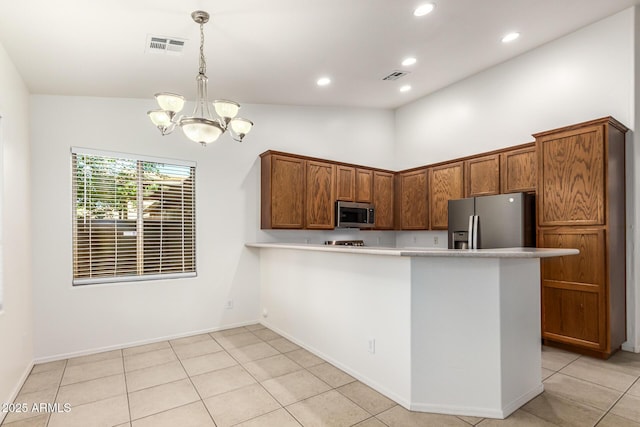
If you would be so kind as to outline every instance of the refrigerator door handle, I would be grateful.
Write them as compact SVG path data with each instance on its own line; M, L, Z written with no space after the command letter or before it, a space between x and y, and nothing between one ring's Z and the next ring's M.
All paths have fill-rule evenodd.
M473 219L473 242L472 249L478 249L478 228L479 216L474 214Z
M473 221L474 215L470 215L469 217L468 230L468 239L467 246L468 250L473 248L473 243L474 225L473 227L474 222Z

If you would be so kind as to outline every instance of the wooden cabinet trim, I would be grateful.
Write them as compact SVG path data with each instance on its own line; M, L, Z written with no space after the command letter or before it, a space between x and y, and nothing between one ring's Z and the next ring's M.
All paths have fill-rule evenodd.
M274 150L268 150L258 155L261 157L272 155L280 155L282 156L296 158L309 161L314 161L324 163L329 163L333 164L337 166L340 165L350 167L366 169L375 170L387 173L396 173L396 171L381 168L371 167L365 165L355 164L327 159L314 157L291 153Z
M536 133L532 135L536 139L551 135L557 134L563 132L571 131L575 130L596 125L609 125L617 129L623 133L626 133L629 129L624 125L611 116L607 116L600 118L568 126L545 131Z
M430 164L423 165L397 171L397 173L401 173L410 172L421 169L425 168L429 168L442 166L448 164L462 162L480 157L484 157L520 149L535 148L535 140L534 142L530 142L513 146L511 146L499 149L475 154L458 158L452 159Z

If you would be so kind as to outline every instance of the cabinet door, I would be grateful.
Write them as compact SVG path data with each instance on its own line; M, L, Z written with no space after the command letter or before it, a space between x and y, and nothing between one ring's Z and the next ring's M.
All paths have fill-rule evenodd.
M375 229L394 229L394 174L378 171L373 171L373 202L375 210Z
M457 162L435 167L429 169L429 193L430 205L431 229L435 230L448 228L448 201L454 199L464 198L463 175L463 162Z
M338 165L336 168L336 199L343 201L354 201L355 197L356 177L355 168L346 166Z
M465 161L465 171L466 197L470 197L490 195L495 195L500 193L500 167L499 154L475 158Z
M305 161L299 158L276 155L263 157L262 164L262 219L262 228L276 228L301 229L304 225L304 195Z
M539 230L539 247L556 248L578 248L581 254L570 256L541 259L542 301L542 332L543 338L596 350L607 350L607 312L605 287L605 230L601 228L579 229L566 227Z
M604 207L605 200L604 189L604 152L603 125L596 125L547 135L537 140L538 146L539 173L538 180L538 225L543 226L566 225L603 225L605 220Z
M505 152L500 155L501 159L501 193L524 192L532 192L536 190L537 167L537 156L535 146L532 147Z
M428 188L427 184L428 180L427 169L422 169L417 171L407 172L400 174L400 228L404 230L424 230L428 229L429 220L428 213Z
M335 165L328 163L313 161L306 161L306 204L305 208L306 216L306 228L313 229L333 229L335 212L334 210L335 192Z
M372 203L372 192L373 170L357 168L356 171L356 183L355 188L356 192L355 199L356 202L367 203Z

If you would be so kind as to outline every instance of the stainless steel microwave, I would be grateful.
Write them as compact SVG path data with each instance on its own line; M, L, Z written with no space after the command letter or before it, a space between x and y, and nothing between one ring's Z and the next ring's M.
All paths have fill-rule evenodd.
M373 204L363 203L358 203L341 201L337 201L336 204L335 224L337 228L373 228L375 225L375 212Z

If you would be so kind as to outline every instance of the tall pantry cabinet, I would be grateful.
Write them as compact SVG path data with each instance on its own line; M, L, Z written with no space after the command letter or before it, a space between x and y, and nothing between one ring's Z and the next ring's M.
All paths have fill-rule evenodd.
M545 343L603 358L609 357L626 340L625 265L625 135L627 128L611 117L604 118L535 135L538 155L537 216L538 247L579 248L580 255L545 259L541 260L542 337Z

